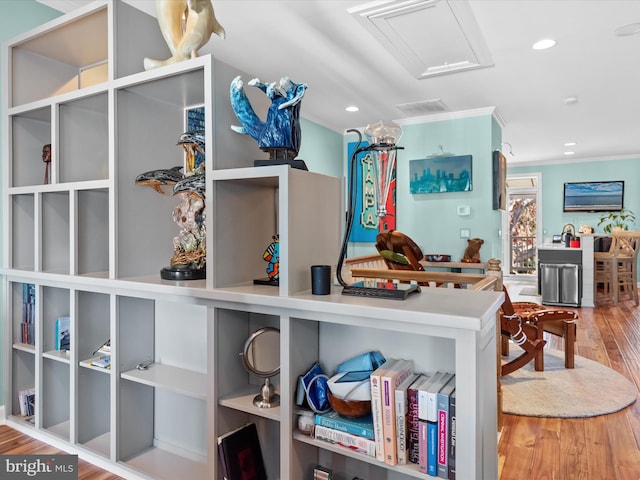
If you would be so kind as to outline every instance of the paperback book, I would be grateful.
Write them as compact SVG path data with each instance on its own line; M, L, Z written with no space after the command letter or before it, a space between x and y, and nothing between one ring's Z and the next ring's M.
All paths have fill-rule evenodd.
M381 378L382 384L381 386L383 418L383 436L384 462L390 465L395 465L398 463L397 456L397 441L395 399L395 391L398 385L404 381L413 371L413 361L409 360L399 359Z
M66 316L58 317L55 323L55 350L70 350L70 317Z
M372 414L359 418L350 418L344 417L332 410L326 413L320 413L315 415L315 424L319 425L372 440L374 440L374 432Z
M372 457L376 457L376 445L375 441L340 431L318 425L315 426L314 433L314 438L348 448L352 450Z

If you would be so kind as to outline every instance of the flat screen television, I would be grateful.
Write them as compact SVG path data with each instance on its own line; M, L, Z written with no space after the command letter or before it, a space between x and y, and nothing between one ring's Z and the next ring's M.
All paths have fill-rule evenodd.
M564 184L563 212L590 212L619 211L623 209L624 189L624 181L604 181L600 182L568 182Z

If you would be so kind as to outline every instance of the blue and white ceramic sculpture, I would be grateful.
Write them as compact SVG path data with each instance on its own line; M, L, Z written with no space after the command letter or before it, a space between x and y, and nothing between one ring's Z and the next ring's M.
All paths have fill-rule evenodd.
M308 85L294 83L287 77L281 78L279 82L265 83L256 78L250 81L247 85L256 87L263 91L272 102L268 110L266 120L262 121L254 110L244 90L244 85L239 75L232 81L230 89L231 106L242 126L231 126L232 130L249 135L257 141L260 149L269 153L272 160L293 160L299 152L301 141L301 131L299 118L300 104Z

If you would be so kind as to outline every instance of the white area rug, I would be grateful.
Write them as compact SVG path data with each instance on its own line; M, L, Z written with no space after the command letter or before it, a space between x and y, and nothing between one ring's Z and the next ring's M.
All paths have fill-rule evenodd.
M503 412L511 414L536 417L591 417L619 411L634 402L639 394L635 384L619 373L601 364L582 357L575 356L575 369L564 369L564 352L545 348L545 372L535 372L533 360L524 367L502 378L503 402ZM511 345L510 359L518 356L521 351L517 346Z

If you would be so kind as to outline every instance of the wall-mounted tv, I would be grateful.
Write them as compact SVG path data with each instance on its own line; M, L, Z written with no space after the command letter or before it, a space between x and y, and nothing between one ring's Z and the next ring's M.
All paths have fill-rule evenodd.
M563 212L588 212L619 211L623 209L624 189L624 181L605 181L601 182L568 182L564 184Z

